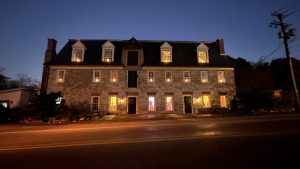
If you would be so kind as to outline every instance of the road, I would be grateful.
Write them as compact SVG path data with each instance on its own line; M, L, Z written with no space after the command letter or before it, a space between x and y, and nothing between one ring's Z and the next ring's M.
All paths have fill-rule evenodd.
M101 124L82 124L55 126L0 126L0 169L13 168L121 168L127 169L140 168L252 168L300 168L300 115L276 116L264 116L242 117L188 119L132 122L109 122Z

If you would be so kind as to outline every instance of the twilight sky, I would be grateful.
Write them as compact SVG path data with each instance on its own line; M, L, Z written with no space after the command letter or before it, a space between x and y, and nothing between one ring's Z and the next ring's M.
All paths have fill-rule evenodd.
M268 26L271 21L275 19L270 13L281 8L295 13L286 18L286 22L293 24L292 28L296 28L300 33L300 0L295 0L181 0L1 0L0 11L0 68L6 68L4 75L13 78L19 73L25 73L34 79L41 80L42 66L48 38L55 38L58 42L57 53L69 39L129 39L133 36L138 40L181 40L214 41L218 38L224 38L226 54L236 57L241 57L254 62L258 61L261 56L266 56L281 45L282 47L265 60L268 61L285 56L281 40L276 37L279 30ZM291 56L300 59L300 40L299 34L290 41Z

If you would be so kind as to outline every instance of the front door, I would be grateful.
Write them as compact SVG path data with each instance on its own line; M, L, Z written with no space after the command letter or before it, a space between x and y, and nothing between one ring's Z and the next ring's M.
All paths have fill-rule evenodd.
M192 100L191 96L184 96L184 112L190 114L192 113Z
M128 114L136 114L136 97L128 97Z

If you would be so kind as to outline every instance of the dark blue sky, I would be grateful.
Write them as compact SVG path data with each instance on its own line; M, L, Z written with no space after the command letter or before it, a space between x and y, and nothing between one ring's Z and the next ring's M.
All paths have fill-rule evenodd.
M25 73L35 79L40 80L42 72L42 65L48 38L55 38L58 42L57 53L69 39L129 39L133 36L139 40L184 40L213 41L219 38L223 38L225 43L225 49L226 53L234 57L242 57L248 60L256 62L262 56L266 56L275 49L282 43L277 37L278 29L270 28L268 26L271 21L276 19L269 14L278 8L282 8L295 12L285 20L292 24L300 33L300 0L294 0L179 0L85 0L1 0L0 11L0 67L6 68L5 75L15 79L16 73ZM300 59L300 40L299 35L293 41L290 46L292 56ZM280 57L284 57L283 47L268 58L267 61Z

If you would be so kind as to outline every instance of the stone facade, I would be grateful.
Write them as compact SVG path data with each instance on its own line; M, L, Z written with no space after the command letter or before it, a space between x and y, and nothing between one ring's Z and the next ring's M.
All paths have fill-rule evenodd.
M45 61L43 77L45 84L42 84L45 93L56 92L62 92L63 97L68 105L76 106L83 111L92 111L93 101L94 96L101 98L98 105L99 109L93 111L105 112L109 112L113 114L127 114L129 111L129 98L134 97L136 100L136 113L146 113L150 112L148 107L149 105L149 96L154 96L155 100L155 108L154 112L167 112L166 107L166 96L172 96L173 110L170 112L179 113L188 113L185 109L188 103L185 103L184 96L191 100L190 105L192 109L192 113L200 113L208 109L221 107L220 96L226 96L225 108L230 107L230 102L235 95L235 87L234 68L226 66L212 66L208 65L190 66L185 65L177 66L147 65L148 60L143 57L148 57L143 49L146 44L131 45L130 48L125 47L118 52L115 48L115 60L119 58L120 64L99 65L91 64L86 64L83 60L83 64L64 63L60 62L59 57L65 57L70 60L71 56L67 56L66 52L70 52L71 48L66 50L64 47L57 57L55 50L50 54L58 60L57 62L51 61L51 56L49 59L49 48L52 49L51 45L47 48L46 56L47 62ZM138 65L134 66L126 66L128 51L136 51L138 54L137 60ZM137 87L131 88L128 87L128 71L137 71ZM110 96L115 96L117 99L116 111L110 112ZM93 70L100 70L100 82L93 82ZM201 71L208 71L208 83L202 83L201 81ZM219 83L217 71L224 71L225 83ZM115 69L118 73L117 82L111 82L111 71ZM172 82L166 82L165 80L165 71L172 71ZM183 71L188 71L190 75L190 82L183 82ZM148 71L154 71L154 82L148 82ZM208 107L204 107L204 95L208 95L210 104ZM64 78L62 81L58 80L58 71L64 71ZM224 52L224 47L220 47L219 52ZM101 45L98 44L99 48L98 51L101 51ZM92 50L88 47L86 53ZM177 49L172 52L176 55ZM217 57L223 57L218 53ZM84 59L90 59L86 55ZM83 44L88 44L88 42L83 42ZM213 55L215 51L210 51ZM99 60L101 55L98 53ZM176 43L170 45L177 45Z

